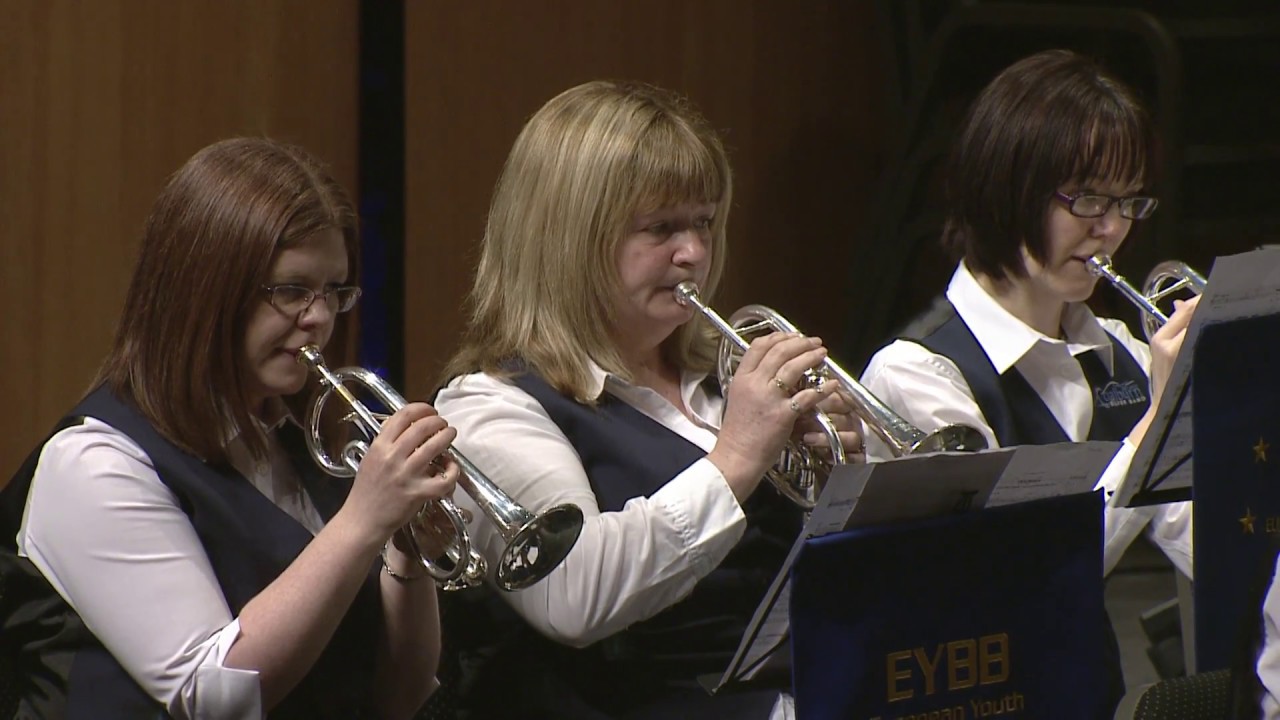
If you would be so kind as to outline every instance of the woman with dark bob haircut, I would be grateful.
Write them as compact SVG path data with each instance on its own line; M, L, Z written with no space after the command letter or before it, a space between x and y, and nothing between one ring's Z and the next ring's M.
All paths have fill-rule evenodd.
M339 318L357 302L358 221L349 198L320 163L302 150L264 139L232 139L202 149L171 177L151 210L115 340L89 392L33 454L0 496L5 542L0 562L12 610L6 619L5 644L19 644L20 717L115 718L293 718L410 717L433 690L440 645L435 583L388 539L426 503L452 491L457 469L430 465L456 435L429 405L414 402L388 419L351 482L323 476L308 456L290 403L308 385L308 371L295 357L304 344L326 345Z
M1098 484L1110 492L1124 479L1135 450L1151 422L1195 304L1184 302L1148 345L1135 338L1121 321L1094 317L1085 302L1098 282L1085 263L1092 255L1116 253L1135 222L1150 216L1158 202L1144 192L1151 140L1148 117L1130 90L1094 62L1064 49L1029 56L1004 70L977 96L962 126L951 156L946 179L948 214L941 241L958 263L946 292L949 308L913 340L897 339L874 355L861 381L905 418L926 432L956 422L982 429L992 447L1090 440L1125 440ZM1108 503L1105 514L1104 571L1109 573L1143 527L1182 572L1191 575L1191 513L1186 502L1131 510ZM872 437L867 450L872 460L888 456Z

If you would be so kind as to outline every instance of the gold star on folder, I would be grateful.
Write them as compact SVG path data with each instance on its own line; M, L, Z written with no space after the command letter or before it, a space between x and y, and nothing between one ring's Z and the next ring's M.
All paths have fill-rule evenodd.
M1251 514L1251 509L1247 507L1245 515L1237 520L1242 524L1242 534L1254 534L1254 522L1257 518Z
M1266 454L1269 444L1265 442L1263 438L1260 437L1258 443L1252 448L1255 454L1255 463L1260 462L1266 462L1267 459Z

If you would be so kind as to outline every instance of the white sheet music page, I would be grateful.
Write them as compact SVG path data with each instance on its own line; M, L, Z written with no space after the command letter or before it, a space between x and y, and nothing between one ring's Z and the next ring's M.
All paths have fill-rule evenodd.
M1021 446L1016 448L1013 456L1002 472L985 506L989 508L1059 496L1091 492L1121 445L1117 442L1091 441L1093 442Z
M1192 485L1192 394L1189 387L1194 346L1204 325L1243 318L1264 316L1280 312L1280 249L1266 248L1246 253L1218 258L1215 262L1205 290L1173 368L1154 420L1138 448L1125 480L1117 491L1119 504L1148 504L1140 495L1152 491L1189 490Z

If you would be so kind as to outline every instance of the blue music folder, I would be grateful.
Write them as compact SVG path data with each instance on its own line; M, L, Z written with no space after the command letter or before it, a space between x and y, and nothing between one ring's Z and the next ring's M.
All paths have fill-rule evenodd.
M1196 672L1206 672L1230 667L1261 616L1261 603L1274 568L1275 548L1280 542L1280 378L1280 315L1236 319L1206 326L1195 349L1193 376L1194 480L1194 592Z
M1102 662L1106 624L1102 587L1102 494L1088 492L906 523L857 529L807 540L792 570L790 608L794 695L802 720L847 719L1018 717L1071 719L1098 717L1105 693Z

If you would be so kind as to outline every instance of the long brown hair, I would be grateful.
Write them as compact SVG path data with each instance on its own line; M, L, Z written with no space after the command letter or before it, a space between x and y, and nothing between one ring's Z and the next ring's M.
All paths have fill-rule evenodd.
M537 370L551 386L583 403L595 403L590 391L590 361L626 379L629 375L610 333L617 285L616 251L636 213L685 202L704 202L716 204L710 249L711 265L702 295L712 298L726 260L725 231L732 194L731 172L725 151L715 131L687 101L672 93L644 84L595 81L569 89L545 104L524 126L509 155L492 200L477 273L469 299L472 316L461 347L446 368L445 378L477 371L506 375L506 362L518 358ZM705 322L698 319L681 327L663 346L667 357L682 368L710 369L718 338Z
M359 241L356 213L348 196L320 162L304 150L264 138L238 138L218 142L199 151L171 177L154 204L145 225L140 251L112 346L92 387L107 383L117 395L134 403L165 438L208 462L224 462L226 432L238 428L254 456L265 455L266 440L257 423L253 422L245 382L244 325L254 302L265 301L261 288L279 251L304 243L321 231L338 230L344 238L351 278L358 277Z

